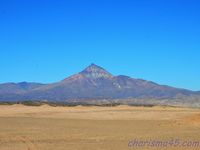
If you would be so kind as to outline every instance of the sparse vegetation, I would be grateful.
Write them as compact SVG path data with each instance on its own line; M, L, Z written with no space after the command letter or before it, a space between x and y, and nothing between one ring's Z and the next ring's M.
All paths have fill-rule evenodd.
M58 106L64 106L68 107L79 106L91 106L108 107L113 107L121 105L125 105L121 103L93 103L77 102L52 102L36 101L22 101L20 102L0 102L0 105L9 105L20 104L28 106L36 106L47 105L55 107ZM127 104L130 106L135 106L152 107L156 105L144 104Z

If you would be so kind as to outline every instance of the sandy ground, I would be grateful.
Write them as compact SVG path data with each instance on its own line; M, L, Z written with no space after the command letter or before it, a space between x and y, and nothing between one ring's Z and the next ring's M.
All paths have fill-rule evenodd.
M85 107L81 106L71 107L53 107L45 105L40 107L18 105L6 106L1 105L0 108L0 150L127 150L138 149L142 150L159 149L175 149L177 150L200 149L200 109L165 107L133 107L127 106L105 107ZM160 143L144 145L144 141L146 142L155 141ZM178 146L174 143L170 145L169 141L175 141L179 141Z

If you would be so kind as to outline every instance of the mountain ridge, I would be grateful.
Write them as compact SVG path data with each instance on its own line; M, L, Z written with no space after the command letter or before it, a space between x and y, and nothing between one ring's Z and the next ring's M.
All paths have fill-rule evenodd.
M173 99L189 97L194 96L199 96L200 94L199 92L183 89L173 87L165 85L161 85L154 82L141 79L136 79L128 76L122 75L115 76L113 75L103 68L94 64L92 64L86 68L82 71L74 75L68 77L58 82L52 83L53 84L27 83L28 82L15 83L15 89L9 88L13 86L4 86L9 83L0 84L0 101L9 101L32 100L62 101L76 100L80 101L85 99L89 100L102 99L160 99Z

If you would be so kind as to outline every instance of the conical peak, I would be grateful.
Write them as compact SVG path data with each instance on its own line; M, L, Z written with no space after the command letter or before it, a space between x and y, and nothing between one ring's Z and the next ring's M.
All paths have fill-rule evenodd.
M92 64L88 66L88 67L83 70L86 71L91 71L102 70L106 70L101 67L93 63Z
M107 71L101 67L97 65L92 63L92 64L82 71L81 74L83 74L87 77L92 78L103 78L101 77L105 78L108 78L113 77L112 74L111 74Z

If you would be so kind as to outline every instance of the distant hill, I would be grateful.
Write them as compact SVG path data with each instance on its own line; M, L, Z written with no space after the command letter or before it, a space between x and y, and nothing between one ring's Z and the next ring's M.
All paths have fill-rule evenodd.
M44 86L44 84L36 83L21 82L19 83L10 83L0 84L0 94L19 94L24 93L28 91L32 90L36 88Z
M153 82L140 79L137 79L122 75L116 76L113 75L101 67L94 64L92 64L79 73L69 77L59 82L51 84L27 83L28 82L16 83L10 83L0 84L0 101L10 101L33 100L61 101L70 101L99 100L104 100L127 99L181 99L187 97L198 97L200 94L200 92L197 92L189 90L176 88L165 85L160 85Z

